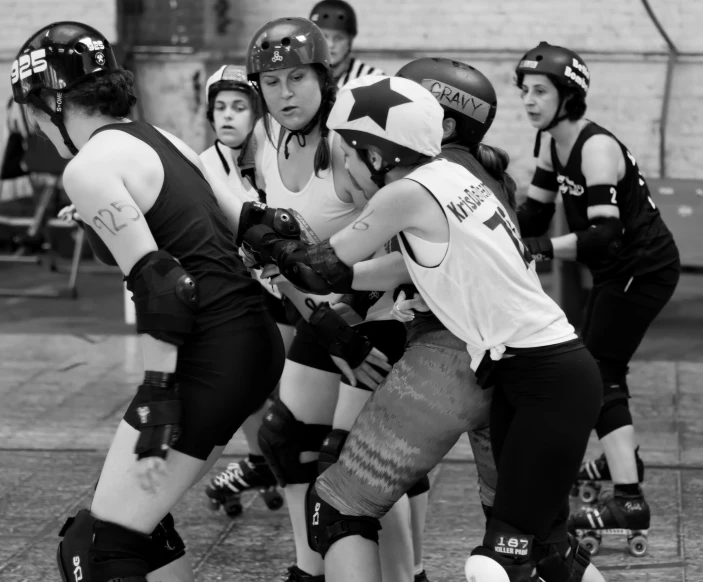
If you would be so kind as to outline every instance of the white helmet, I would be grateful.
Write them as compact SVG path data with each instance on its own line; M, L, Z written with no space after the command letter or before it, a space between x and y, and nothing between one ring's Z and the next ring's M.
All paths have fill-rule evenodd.
M440 153L443 130L442 124L444 111L432 94L419 84L404 78L373 75L361 77L348 83L340 90L327 122L328 127L340 134L347 144L355 149L364 150L373 146L378 149L386 165L380 173L384 173L398 165L411 165L421 160L423 156L434 157Z
M215 91L230 89L253 89L253 85L248 80L245 67L236 65L227 64L219 68L216 72L211 75L207 81L205 91L208 101Z

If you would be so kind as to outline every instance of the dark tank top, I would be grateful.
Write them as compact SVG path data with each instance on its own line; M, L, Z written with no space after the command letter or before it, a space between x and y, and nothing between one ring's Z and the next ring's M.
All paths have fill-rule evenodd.
M624 230L621 250L617 257L598 260L585 263L593 275L594 283L615 279L626 278L655 271L678 261L679 255L672 235L654 204L646 183L633 156L613 134L595 123L589 122L580 133L570 153L566 165L561 164L557 155L555 141L551 140L551 160L556 172L568 227L571 232L583 231L591 226L587 214L589 204L586 180L582 172L582 152L585 142L594 135L608 135L619 144L624 157L626 168L625 175L616 186L616 200Z
M93 134L106 130L122 131L146 143L158 154L164 169L164 181L160 192L153 206L144 216L159 249L166 251L179 260L184 269L196 279L200 291L199 324L211 324L236 318L248 312L264 310L260 286L251 276L239 257L234 241L234 236L209 184L199 169L186 158L171 141L151 125L142 122L107 124Z
M508 196L501 184L487 172L487 171L471 153L467 147L459 144L446 144L442 146L442 150L438 157L462 166L479 179L492 191L504 207L514 225L519 229L516 212L511 206ZM416 339L420 336L435 331L447 329L433 313L430 311L424 314L417 312L414 319L406 324L407 336L407 343Z

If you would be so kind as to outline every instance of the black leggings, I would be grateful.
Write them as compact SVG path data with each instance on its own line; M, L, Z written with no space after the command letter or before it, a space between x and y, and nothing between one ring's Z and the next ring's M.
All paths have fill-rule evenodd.
M587 446L589 436L600 410L602 389L597 363L578 339L563 345L522 351L517 355L506 354L495 366L496 380L490 414L491 441L498 471L498 479L492 518L510 525L523 533L536 536L537 541L567 537L564 508Z
M600 438L618 428L632 423L627 402L629 395L626 380L629 363L650 325L672 296L679 280L680 266L676 263L658 271L629 279L609 281L595 286L590 295L582 334L584 343L598 363L604 386L604 407L596 425L596 430Z

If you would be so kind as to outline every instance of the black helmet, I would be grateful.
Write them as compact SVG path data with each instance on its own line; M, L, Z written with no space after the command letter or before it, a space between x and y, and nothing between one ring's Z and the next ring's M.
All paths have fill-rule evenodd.
M11 78L13 97L16 102L22 104L30 102L43 110L51 116L51 120L59 129L69 150L75 155L77 151L66 131L62 120L63 104L62 94L70 90L90 76L108 73L119 70L111 45L104 35L88 25L75 22L57 22L44 27L34 34L24 43L12 65ZM52 110L37 94L44 89L56 93L56 109Z
M343 0L323 0L315 5L310 14L310 20L316 24L320 28L335 30L344 32L354 37L358 34L356 14L353 9L348 3Z
M109 41L99 32L90 26L75 22L57 22L44 27L28 39L19 51L12 65L11 78L14 101L24 105L30 95L42 89L46 89L56 92L67 92L89 76L118 70L119 68Z
M297 66L319 64L326 68L330 67L330 54L327 42L321 30L311 21L303 18L282 18L270 22L261 27L254 35L248 47L247 60L247 73L250 80L256 80L259 74L263 72L279 70Z
M525 74L543 74L549 76L556 85L573 89L585 99L590 85L590 74L587 66L583 59L572 50L542 41L538 46L530 50L523 56L515 70L519 86L522 84L522 79Z
M430 91L444 109L445 117L450 117L456 121L457 133L465 145L474 145L480 142L491 126L497 112L497 98L495 90L488 78L472 66L456 61L444 58L423 58L411 62L400 69L395 75L415 81Z

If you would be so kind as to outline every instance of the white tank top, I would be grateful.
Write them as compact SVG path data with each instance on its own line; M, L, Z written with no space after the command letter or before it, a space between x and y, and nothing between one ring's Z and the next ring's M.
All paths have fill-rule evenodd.
M208 175L214 176L227 185L232 193L243 201L259 201L259 197L258 193L247 179L243 179L238 166L237 161L232 154L232 149L217 142L212 146L200 154L200 158L207 171ZM223 158L229 169L228 174L222 160Z
M440 264L447 252L449 243L437 243L425 240L406 231L404 235L413 252L414 259L419 265L430 268Z
M364 322L389 320L392 319L391 313L394 305L393 291L381 292L372 292L372 297L377 300L368 310ZM399 250L397 244L392 245L391 241L389 241L371 257L372 259L386 255Z
M263 141L260 172L264 180L268 207L290 209L300 223L304 241L309 244L323 242L352 222L361 213L353 203L340 200L335 191L332 168L319 172L319 177L311 170L311 178L300 192L292 192L282 183L278 163L278 152L274 144L278 145L281 126L269 116L273 143L268 138ZM332 144L332 135L329 139L330 148Z
M244 202L249 201L260 202L259 194L248 180L242 178L236 159L232 154L232 150L217 141L215 144L200 154L200 158L209 176L214 176L227 185L231 193ZM281 296L275 285L271 285L268 281L260 278L262 271L258 269L249 269L252 277L260 283L267 292L280 299ZM229 168L228 174L218 151L222 156Z
M525 348L538 347L561 343L577 337L562 310L543 290L535 269L535 263L525 250L515 228L498 199L482 182L462 166L440 159L418 168L406 177L423 185L439 203L446 215L449 227L449 248L442 261L433 268L423 267L413 260L410 250L400 236L404 258L414 283L433 312L450 331L467 343L467 349L472 359L471 367L475 371L488 350L493 360L500 360L506 347Z

